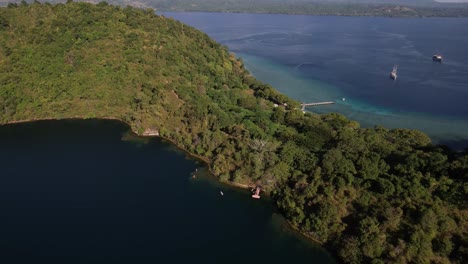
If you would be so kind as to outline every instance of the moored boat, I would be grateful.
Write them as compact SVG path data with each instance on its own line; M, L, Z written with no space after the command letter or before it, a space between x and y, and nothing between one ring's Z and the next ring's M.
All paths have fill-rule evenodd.
M397 78L397 65L394 65L392 72L390 74L390 78L394 79L395 81Z
M434 54L436 55L433 55L432 59L435 61L441 62L443 58L442 55L438 54Z

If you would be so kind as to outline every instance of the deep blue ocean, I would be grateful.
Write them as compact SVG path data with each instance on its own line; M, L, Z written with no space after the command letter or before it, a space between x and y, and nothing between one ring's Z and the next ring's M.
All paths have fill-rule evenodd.
M297 15L194 13L164 13L165 16L172 17L203 31L227 47L243 60L255 77L269 84L289 96L302 102L335 101L336 105L315 107L306 110L320 113L339 112L367 127L381 125L391 128L408 128L421 130L430 135L434 143L445 143L457 148L468 147L468 18L402 18L356 17L305 16ZM398 77L396 82L388 77L394 65L398 65ZM432 61L433 54L441 54L444 58L442 63Z

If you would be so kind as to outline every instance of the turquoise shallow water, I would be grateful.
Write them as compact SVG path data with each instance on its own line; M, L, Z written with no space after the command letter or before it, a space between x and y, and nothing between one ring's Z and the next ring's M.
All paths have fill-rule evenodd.
M286 68L282 68L281 66L250 55L240 54L249 70L255 75L255 77L270 84L280 91L300 101L333 101L337 104L331 105L308 108L308 110L318 113L338 112L353 120L358 121L362 127L372 127L376 125L383 125L390 128L408 128L421 130L430 135L434 143L442 143L458 149L468 147L468 121L461 117L448 117L432 116L428 114L420 113L400 112L387 108L375 106L355 99L351 96L346 97L339 89L331 85L315 80L310 80L304 79L296 73ZM345 101L341 101L344 96Z
M430 135L434 143L444 143L456 148L468 147L468 52L468 19L436 18L425 19L354 17L325 17L282 15L198 13L164 13L205 32L241 57L255 77L270 84L288 96L304 102L335 101L336 105L311 108L307 110L320 113L339 112L367 127L381 125L391 128L408 128L421 130ZM394 65L398 65L399 75L397 81L390 80L389 73ZM433 53L441 53L445 57L442 63L432 62Z

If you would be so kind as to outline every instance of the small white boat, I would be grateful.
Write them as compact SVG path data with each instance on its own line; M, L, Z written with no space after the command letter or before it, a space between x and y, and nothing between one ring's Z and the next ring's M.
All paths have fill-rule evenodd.
M435 61L441 62L443 58L442 55L438 54L434 54L436 55L433 55L432 59Z
M224 195L222 191L220 191L220 194L223 196Z
M390 78L394 80L398 79L397 78L397 67L399 66L395 65L393 68L392 72L390 74Z

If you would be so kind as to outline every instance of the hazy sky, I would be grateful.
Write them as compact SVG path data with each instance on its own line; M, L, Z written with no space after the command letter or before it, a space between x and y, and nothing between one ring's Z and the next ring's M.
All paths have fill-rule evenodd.
M452 3L459 3L468 2L468 0L434 0L437 2Z

